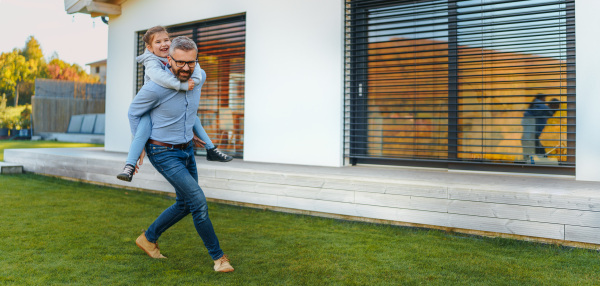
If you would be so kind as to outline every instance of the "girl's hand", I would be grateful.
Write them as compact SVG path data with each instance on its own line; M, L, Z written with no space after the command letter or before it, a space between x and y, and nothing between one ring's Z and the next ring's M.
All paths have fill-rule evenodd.
M138 160L138 162L135 167L135 173L137 173L139 168L139 165L140 167L143 163L143 160L146 154L145 149L143 149L141 154Z
M195 146L200 148L205 147L206 142L205 142L196 136L196 134L194 134L193 141L193 142Z
M193 81L194 80L190 78L188 81L188 89L189 91L193 90L193 89L195 85Z

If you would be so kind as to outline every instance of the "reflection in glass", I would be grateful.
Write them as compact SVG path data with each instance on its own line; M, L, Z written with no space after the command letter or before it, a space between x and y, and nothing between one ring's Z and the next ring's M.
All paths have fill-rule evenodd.
M419 12L416 16L408 15L418 9L418 5L411 4L370 10L369 18L368 87L369 102L368 115L369 137L368 151L370 155L430 158L447 158L447 141L448 117L446 106L448 102L447 94L448 84L448 33L447 12L439 9L446 7L445 1L431 1L428 11Z
M569 85L567 80L573 69L568 67L570 56L566 39L573 24L567 24L567 1L532 0L514 1L490 1L482 0L448 1L389 1L385 2L353 1L354 18L366 18L366 22L354 21L351 61L353 65L349 86L353 96L351 106L365 104L365 113L354 113L354 120L360 114L365 117L366 137L354 136L352 142L365 141L364 145L354 144L354 153L376 158L403 158L516 163L531 162L532 158L551 165L569 161L568 128L573 128L567 112L573 112L569 104L574 100L568 93ZM539 104L543 104L549 111L542 116L529 116ZM544 94L544 103L532 103L539 94ZM355 124L352 131L356 134L361 125Z
M549 120L548 126L524 124L529 122L531 118L524 118L527 109L537 94L545 94L548 100L566 101L567 72L566 65L566 19L559 8L565 4L556 4L556 1L519 1L518 5L511 3L485 5L478 1L458 1L459 84L459 125L462 129L459 135L459 157L465 159L477 159L497 161L529 161L531 153L528 149L531 144L538 145L538 155L545 156L546 151L540 153L540 146L549 147L549 158L555 161L566 160L565 156L557 156L566 150L560 147L562 142L566 141L566 117ZM528 128L541 129L533 133L533 140Z

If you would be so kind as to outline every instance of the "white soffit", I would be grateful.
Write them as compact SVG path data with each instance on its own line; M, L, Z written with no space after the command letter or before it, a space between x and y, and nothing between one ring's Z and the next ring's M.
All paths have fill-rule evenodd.
M121 4L127 0L64 0L65 5L65 9L68 14L78 13L82 13L89 14L93 17L102 16L107 15L105 16L120 15L121 13Z

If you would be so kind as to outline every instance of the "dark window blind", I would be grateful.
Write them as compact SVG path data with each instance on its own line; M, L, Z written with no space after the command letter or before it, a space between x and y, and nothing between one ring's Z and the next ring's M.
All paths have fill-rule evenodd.
M345 70L345 155L353 164L360 163L402 164L406 162L447 162L499 165L519 165L571 168L575 165L575 33L574 0L523 0L407 1L354 0L346 1Z
M243 158L244 120L245 52L245 14L190 24L175 26L167 28L172 39L178 36L186 36L194 40L198 47L198 58L201 68L205 70L207 78L202 88L202 94L198 111L198 115L204 128L214 144L221 150L237 158ZM138 64L137 83L138 91L143 84L143 66ZM138 54L143 53L145 46L142 37L145 31L138 32Z

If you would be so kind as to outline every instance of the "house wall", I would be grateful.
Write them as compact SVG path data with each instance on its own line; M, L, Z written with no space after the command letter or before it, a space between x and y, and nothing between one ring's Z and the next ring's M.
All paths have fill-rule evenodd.
M600 54L597 49L600 44L600 38L597 30L600 25L600 17L596 16L600 8L600 1L576 0L576 7L576 88L577 95L576 142L577 146L576 153L576 180L600 181L600 124L600 112L598 112L600 105L600 71L598 67L600 63Z
M244 147L244 160L248 161L327 166L342 166L343 154L343 4L342 0L320 1L316 0L294 1L261 0L257 1L229 0L220 1L196 0L181 0L169 3L167 12L164 1L150 0L130 0L122 4L122 15L110 18L109 28L108 67L107 75L106 150L127 152L130 141L124 139L129 133L127 110L135 92L135 32L157 25L169 26L241 13L246 13L246 65ZM169 13L172 8L178 13Z
M101 64L99 65L90 65L90 74L93 75L98 76L100 80L101 83L106 83L106 64ZM99 68L99 72L96 72L96 68Z
M130 141L122 139L129 133L127 121L127 109L135 91L135 32L157 25L172 25L247 12L245 131L244 160L249 161L331 166L341 166L343 159L343 62L343 0L319 1L315 0L299 1L285 1L267 0L247 1L239 0L207 1L179 0L170 7L187 7L176 13L164 13L160 16L146 17L164 9L164 2L153 0L130 0L122 4L123 15L110 18L109 32L107 101L106 112L107 117L106 150L127 152ZM600 1L576 0L576 72L577 76L576 145L577 150L576 167L576 180L600 181L600 133L597 126L600 121L600 114L594 106L600 106L600 84L597 67L600 63L600 54L596 50L599 38L595 30L600 24L600 20L594 13L600 6Z

